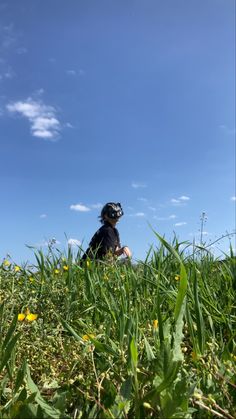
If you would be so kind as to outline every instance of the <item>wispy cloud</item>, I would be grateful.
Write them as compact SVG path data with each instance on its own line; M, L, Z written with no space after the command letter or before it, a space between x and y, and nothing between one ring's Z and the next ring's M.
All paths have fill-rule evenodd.
M145 217L145 213L141 212L137 212L133 214L132 215L132 216L137 217Z
M182 205L186 203L186 202L190 200L190 197L183 195L177 198L173 198L169 201L174 205Z
M93 204L92 203L91 208L96 209L101 209L103 206L103 204L99 203L95 203L97 204Z
M87 212L91 210L90 208L80 203L76 204L74 204L70 205L70 209L75 211L82 212Z
M235 128L231 128L226 125L223 124L218 127L223 131L221 132L223 132L227 135L235 135L236 131Z
M141 188L145 188L148 186L143 182L132 182L131 186L136 189Z
M81 245L81 242L80 241L76 239L71 238L69 239L68 240L68 245L72 247L77 247Z
M72 70L66 70L67 75L72 76L76 76L76 71L71 69Z
M23 117L27 118L30 124L31 132L34 137L42 138L49 140L54 140L58 138L61 130L61 125L59 121L56 117L56 111L54 107L46 105L40 100L36 101L29 97L26 101L18 101L11 103L7 104L6 109L12 114L16 113Z
M185 195L181 196L177 199L184 201L187 201L191 199L187 196L183 196Z
M171 214L171 215L166 217L162 217L154 216L153 218L159 221L165 221L173 219L177 218L176 217L176 216L175 214Z
M179 227L183 226L187 224L186 222L179 222L174 224L175 227Z
M47 218L47 214L41 214L40 217L42 219Z
M148 200L148 199L143 197L140 197L136 199L142 202L147 202Z

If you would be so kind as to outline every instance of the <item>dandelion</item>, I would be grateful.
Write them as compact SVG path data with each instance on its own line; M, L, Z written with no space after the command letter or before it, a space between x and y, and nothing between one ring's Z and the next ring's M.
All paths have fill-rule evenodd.
M153 329L156 330L157 330L158 326L158 320L156 319L154 320L153 321Z
M38 314L36 314L30 313L26 315L26 320L30 322L31 322L37 319L38 318Z
M57 274L55 275L59 274L60 271L57 269L55 269L54 272L54 274Z
M18 316L18 321L23 321L25 318L26 317L24 313L19 313Z
M87 335L83 335L82 339L84 340L82 341L88 341L92 339L90 338L94 339L95 337L95 335L93 334L85 334Z
M69 266L68 265L64 265L63 268L64 271L68 271L69 270Z
M17 264L14 269L16 271L14 272L19 272L21 269Z
M4 259L3 266L7 267L10 266L11 263L9 262L11 261L5 260Z
M175 280L178 281L180 280L180 275L175 275Z

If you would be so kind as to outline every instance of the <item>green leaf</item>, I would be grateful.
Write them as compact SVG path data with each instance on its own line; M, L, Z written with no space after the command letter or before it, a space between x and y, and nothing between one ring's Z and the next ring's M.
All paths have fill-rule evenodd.
M121 396L124 398L124 399L129 400L131 396L132 386L132 378L133 377L129 376L128 377L122 385L120 391Z
M179 288L176 300L176 303L174 312L174 316L176 323L180 314L182 305L184 301L185 296L187 291L187 274L184 265L181 263L180 279L179 284Z
M8 343L8 344L5 349L2 360L0 366L0 373L6 365L10 358L13 350L17 341L18 337L19 337L20 333L19 333L13 337Z
M130 344L131 359L133 364L136 369L137 367L138 357L138 353L137 348L133 337Z
M14 389L14 393L18 393L17 392L22 384L26 373L26 359L24 359L22 366L19 368L16 379Z
M18 316L18 314L16 314L13 319L7 333L2 346L4 348L6 347L8 343L11 338L11 337L15 330L17 322Z
M28 364L26 364L26 383L31 393L35 394L35 400L41 408L46 414L49 418L58 419L60 418L60 411L50 406L43 398L40 393L38 388L31 378L30 371Z
M144 335L144 340L146 352L148 361L151 361L155 359L155 356L149 343L145 337Z

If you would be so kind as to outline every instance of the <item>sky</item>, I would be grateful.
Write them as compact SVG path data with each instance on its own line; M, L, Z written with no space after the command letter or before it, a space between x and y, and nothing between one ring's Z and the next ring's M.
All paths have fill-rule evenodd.
M28 246L46 250L48 242L55 238L57 247L63 251L70 245L75 251L80 246L86 248L93 234L100 226L98 217L105 202L121 202L125 214L117 225L123 245L128 245L132 251L134 260L145 259L150 246L158 247L158 241L153 230L171 242L175 234L179 240L200 243L201 238L217 256L228 252L230 242L235 249L235 235L214 242L223 235L235 232L235 68L235 0L230 0L47 0L0 0L0 157L1 218L0 261L9 255L16 264L34 260L34 253ZM206 214L201 228L201 213Z

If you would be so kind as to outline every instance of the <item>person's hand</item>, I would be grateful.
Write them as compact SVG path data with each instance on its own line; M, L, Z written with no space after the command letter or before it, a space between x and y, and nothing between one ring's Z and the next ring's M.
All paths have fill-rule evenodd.
M123 249L123 255L129 258L133 257L132 256L132 254L130 250L127 246L125 246L121 249Z

